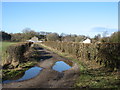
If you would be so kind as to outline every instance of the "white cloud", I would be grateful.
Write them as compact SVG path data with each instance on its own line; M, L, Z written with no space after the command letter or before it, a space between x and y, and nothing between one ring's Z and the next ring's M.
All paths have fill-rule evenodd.
M91 32L105 32L103 31L114 32L119 30L115 28L111 28L101 27L95 27L91 29Z
M110 36L113 32L117 32L119 30L115 28L111 28L101 27L95 27L91 29L90 32L93 36L94 35L101 34L101 35L105 32L107 31L107 36Z

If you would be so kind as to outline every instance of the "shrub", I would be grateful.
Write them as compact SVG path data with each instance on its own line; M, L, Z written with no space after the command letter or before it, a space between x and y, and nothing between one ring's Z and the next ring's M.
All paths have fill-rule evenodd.
M116 69L120 69L120 49L119 51L120 47L120 43L92 43L86 44L82 43L68 42L44 42L44 44L48 46L63 52L68 53L74 55L75 55L82 60L84 59L85 60L94 60L100 64L103 64L104 66L109 68L113 70Z
M23 62L25 59L24 53L28 50L32 43L33 42L23 42L21 43L15 44L8 47L5 53L5 60L3 60L3 67L6 67L6 65L11 65L15 67L19 65L19 63Z

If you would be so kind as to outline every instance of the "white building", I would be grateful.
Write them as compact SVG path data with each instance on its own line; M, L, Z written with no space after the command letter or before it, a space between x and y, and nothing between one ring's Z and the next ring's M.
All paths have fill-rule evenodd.
M26 41L33 42L38 42L38 37L35 36L33 37L29 40Z
M91 43L91 39L88 38L81 43Z

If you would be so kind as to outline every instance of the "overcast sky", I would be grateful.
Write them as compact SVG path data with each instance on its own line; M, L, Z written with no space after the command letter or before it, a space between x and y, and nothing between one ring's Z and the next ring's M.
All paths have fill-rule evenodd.
M91 36L91 37L98 33L104 33L102 32L107 31L110 33L117 31L118 27L118 3L116 2L3 2L2 5L2 30L3 30L10 33L14 33L21 32L23 29L28 27L36 31L54 32L61 33L83 35Z

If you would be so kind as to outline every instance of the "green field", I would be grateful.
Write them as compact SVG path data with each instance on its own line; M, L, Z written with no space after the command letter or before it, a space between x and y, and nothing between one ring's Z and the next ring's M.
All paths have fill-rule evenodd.
M7 47L11 45L17 43L15 42L0 42L0 56L1 54L3 58L3 53L6 51Z
M9 46L16 43L17 42L0 42L0 51L4 52L8 46Z

